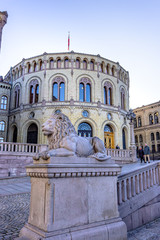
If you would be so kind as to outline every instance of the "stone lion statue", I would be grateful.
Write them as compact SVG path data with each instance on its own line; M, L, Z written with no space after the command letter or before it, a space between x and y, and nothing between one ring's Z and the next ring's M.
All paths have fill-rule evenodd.
M49 147L48 151L45 151L36 155L33 159L37 160L41 157L46 160L51 156L72 156L76 155L79 157L94 157L98 160L106 160L110 158L110 156L107 156L103 141L101 140L97 137L91 137L87 138L78 136L73 125L67 116L61 113L54 113L42 126L42 130L43 134L47 136L48 140Z

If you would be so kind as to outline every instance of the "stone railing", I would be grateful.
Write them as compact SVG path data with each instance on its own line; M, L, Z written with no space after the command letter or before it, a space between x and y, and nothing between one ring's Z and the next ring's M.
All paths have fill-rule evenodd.
M110 157L116 161L116 163L129 163L137 161L137 159L135 157L136 154L135 153L136 150L134 149L124 149L126 150L122 149L106 149L107 153L107 155L112 156Z
M131 173L121 174L118 178L117 186L118 196L118 204L120 205L133 198L139 194L144 192L153 187L160 184L160 180L159 163L156 162L156 163L144 167L144 166L137 170L130 172Z
M6 142L1 142L0 145L0 153L8 153L8 152L25 154L25 153L27 154L38 153L47 149L47 145L37 144L20 143Z
M1 142L0 145L0 153L6 153L10 152L21 153L38 153L46 150L47 149L47 145L43 144L39 144L21 143L5 142ZM127 163L134 162L133 155L133 148L132 150L114 149L106 149L107 153L107 155L112 156L110 157L116 161L116 163Z

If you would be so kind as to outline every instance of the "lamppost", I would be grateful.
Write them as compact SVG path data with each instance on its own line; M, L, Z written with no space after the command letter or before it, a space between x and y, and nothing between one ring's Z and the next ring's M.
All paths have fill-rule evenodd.
M130 126L130 149L132 150L131 155L132 153L132 158L133 162L136 162L137 161L136 150L135 142L134 131L134 120L136 117L136 116L132 109L129 109L129 111L126 115L127 119L130 120L130 124L129 122Z

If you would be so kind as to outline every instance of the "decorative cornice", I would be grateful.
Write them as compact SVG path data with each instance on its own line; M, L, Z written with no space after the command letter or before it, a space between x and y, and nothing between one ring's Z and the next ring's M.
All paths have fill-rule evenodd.
M53 173L39 172L27 172L27 176L33 177L36 178L64 178L87 177L98 177L103 176L101 177L108 176L116 176L120 174L120 171L104 171L88 172L71 172L67 171L69 172L57 172Z

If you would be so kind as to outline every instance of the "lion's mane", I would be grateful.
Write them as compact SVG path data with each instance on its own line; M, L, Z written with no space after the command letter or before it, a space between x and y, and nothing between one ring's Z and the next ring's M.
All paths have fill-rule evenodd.
M75 134L73 135L78 136L76 132L74 127L71 122L67 116L61 113L54 113L50 118L49 120L55 119L55 123L52 134L48 136L48 139L49 149L56 149L61 147L60 145L63 138L67 136L70 136L70 134Z

